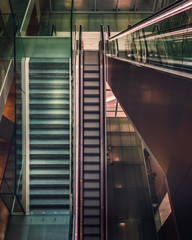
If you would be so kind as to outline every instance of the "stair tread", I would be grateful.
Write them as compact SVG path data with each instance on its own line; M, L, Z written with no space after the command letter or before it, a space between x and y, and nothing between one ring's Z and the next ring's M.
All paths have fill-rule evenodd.
M37 64L42 63L52 63L50 64L57 63L69 63L69 58L30 58L30 63L39 63Z
M57 189L53 188L55 189L32 189L30 190L30 194L35 195L40 195L38 194L42 195L40 194L44 195L48 194L49 195L53 194L58 195L69 195L69 189L65 189L59 188L61 189Z
M31 199L30 201L30 205L36 205L40 204L41 206L44 205L53 205L58 204L56 205L61 204L59 205L69 204L69 200L65 199L66 198L62 199L53 199L55 198L51 199L47 199L43 198L44 199Z
M62 185L61 186L68 184L66 185L69 185L69 180L67 179L58 179L60 180L56 179L58 180L54 179L30 179L30 186L33 185L35 185L35 187L43 185L44 187L44 185L55 186L53 187L58 186Z
M62 169L58 168L60 169L55 169L57 170L53 169L49 170L45 169L31 169L30 173L32 174L30 175L37 174L43 174L41 175L45 174L44 175L48 174L52 175L63 174L69 174L69 170L65 169L66 170Z
M41 165L45 167L45 166L49 166L50 167L55 165L58 166L56 165L63 166L61 165L65 166L69 166L70 162L69 164L69 160L64 160L66 161L62 160L38 160L34 159L36 160L31 160L30 162L30 166L37 166Z

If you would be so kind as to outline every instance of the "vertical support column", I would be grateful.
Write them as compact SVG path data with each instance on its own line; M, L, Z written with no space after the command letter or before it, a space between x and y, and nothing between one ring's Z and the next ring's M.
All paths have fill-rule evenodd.
M29 163L29 58L25 58L27 59L22 59L21 67L22 75L22 88L24 92L22 99L22 166L21 170L22 178L22 201L24 209L26 214L29 214Z

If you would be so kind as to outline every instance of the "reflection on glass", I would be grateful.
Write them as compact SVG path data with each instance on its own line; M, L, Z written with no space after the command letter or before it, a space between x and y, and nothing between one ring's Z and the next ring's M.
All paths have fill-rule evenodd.
M152 18L148 25L143 23L129 32L123 34L113 41L109 42L108 47L108 53L119 57L133 61L155 65L160 66L171 69L188 72L192 72L192 30L191 26L192 22L191 13L192 4L190 0L185 4L188 4L186 10L184 11L180 9L174 13L174 8L164 14L166 18L159 17L156 22ZM172 11L174 14L170 15L168 14ZM182 3L180 7L183 7Z

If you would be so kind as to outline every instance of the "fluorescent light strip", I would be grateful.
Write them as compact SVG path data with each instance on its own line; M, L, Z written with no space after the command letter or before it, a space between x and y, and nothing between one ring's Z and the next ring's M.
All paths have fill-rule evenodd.
M158 22L166 19L180 13L185 11L191 8L192 8L192 1L190 0L185 3L181 4L170 10L154 18L143 23L138 26L134 27L123 32L118 34L117 35L110 38L109 37L109 41L115 40L119 38L127 35L137 31L141 29L151 25Z

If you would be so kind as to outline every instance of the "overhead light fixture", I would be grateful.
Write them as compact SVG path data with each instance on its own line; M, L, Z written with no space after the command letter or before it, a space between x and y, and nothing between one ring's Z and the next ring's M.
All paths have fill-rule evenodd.
M142 29L146 27L161 21L178 14L187 10L191 8L192 8L192 1L190 0L182 4L180 4L176 6L165 12L163 12L157 16L142 23L124 31L110 38L109 37L109 41L115 40L119 38L127 35Z

